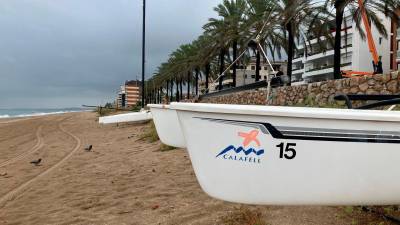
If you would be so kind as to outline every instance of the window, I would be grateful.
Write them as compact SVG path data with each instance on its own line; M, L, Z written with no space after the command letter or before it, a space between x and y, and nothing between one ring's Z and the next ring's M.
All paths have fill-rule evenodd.
M255 75L251 75L251 78L255 78Z
M245 74L245 78L248 78L247 74Z
M265 81L267 78L267 76L264 76Z
M251 66L251 70L255 70L255 66Z
M264 70L266 70L267 72L268 68L267 65L266 67L265 65Z
M382 43L383 38L381 37L379 37L379 45L383 44Z

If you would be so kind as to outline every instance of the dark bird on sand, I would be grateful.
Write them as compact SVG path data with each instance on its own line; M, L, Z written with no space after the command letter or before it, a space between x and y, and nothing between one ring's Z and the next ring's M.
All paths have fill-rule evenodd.
M85 147L86 152L87 151L91 151L92 149L92 145L87 145L89 146Z
M41 162L42 160L40 157L39 159L31 161L30 163L36 165L34 166L38 166Z

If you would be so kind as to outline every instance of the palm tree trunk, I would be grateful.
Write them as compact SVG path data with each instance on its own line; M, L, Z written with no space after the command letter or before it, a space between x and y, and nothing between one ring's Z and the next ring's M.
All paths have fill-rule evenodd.
M182 86L183 80L181 77L180 84L180 100L183 100L183 95Z
M260 50L257 49L256 58L256 71L255 80L257 83L260 79L260 65L261 57Z
M195 95L198 96L198 87L199 73L199 69L196 69L196 73L195 77L196 75L195 80L196 78L195 83Z
M205 70L207 71L205 71L206 75L205 74L206 78L205 77L206 81L205 83L206 93L210 92L209 91L208 89L209 87L209 81L210 69L210 65L209 62L206 66Z
M169 82L167 79L166 84L166 99L168 99L169 95Z
M157 88L157 104L161 103L160 102L161 92L159 88Z
M287 73L289 80L289 81L288 85L290 86L291 85L292 69L293 59L294 49L295 41L294 43L293 29L292 22L290 22L287 24L288 38L288 58Z
M180 101L179 86L179 82L180 81L176 80L176 101L179 102Z
M160 87L160 94L158 96L158 103L162 103L162 87Z
M173 88L174 84L172 79L170 82L170 102L174 101L173 100Z
M233 87L236 87L236 77L237 71L236 73L237 67L237 63L234 63L232 68L233 72L232 77L233 75ZM237 49L238 45L236 39L233 43L233 61L235 61L237 57Z
M342 78L341 71L341 29L343 21L344 14L344 10L342 5L344 4L343 1L337 0L335 5L336 11L336 32L335 36L334 55L334 79L340 79Z
M219 73L220 75L224 72L225 68L224 69L225 64L224 66L225 49L221 49L220 56L220 69ZM223 86L222 88L223 81L223 77L222 75L219 79L219 90L222 90Z
M188 73L187 82L187 99L190 99L190 84L191 78L190 80L191 74L190 70Z

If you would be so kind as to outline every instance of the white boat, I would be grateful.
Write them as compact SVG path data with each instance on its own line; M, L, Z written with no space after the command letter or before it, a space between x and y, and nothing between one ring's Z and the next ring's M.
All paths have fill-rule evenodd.
M185 103L172 103L171 108L176 110L186 142L187 147L198 181L205 192L216 198L237 203L277 205L375 205L400 204L400 113L386 111L306 108L267 106L228 105Z
M171 109L169 105L153 104L148 104L148 108L149 107L153 116L153 120L155 124L158 135L162 143L174 147L185 148L186 146L185 140L180 126L176 111Z
M152 119L152 116L150 111L142 111L138 112L128 113L115 115L102 117L99 118L99 123L102 124L122 123L127 122L134 122L147 121Z

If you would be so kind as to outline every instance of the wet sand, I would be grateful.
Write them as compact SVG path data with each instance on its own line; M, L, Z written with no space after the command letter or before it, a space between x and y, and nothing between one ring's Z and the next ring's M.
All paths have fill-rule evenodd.
M362 224L366 221L382 221L382 219L367 215L361 219L344 211L343 207L316 207L244 206L217 200L206 195L201 189L196 179L186 150L180 149L164 152L160 151L160 142L150 143L143 140L139 140L144 131L149 128L149 124L98 125L96 113L85 112L83 113L72 113L16 120L0 120L0 224L205 224L224 224L223 217L239 213L238 208L245 207L253 211L259 211L263 220L268 224L353 224ZM35 166L29 162L39 158L43 160L40 166ZM90 153L83 149L90 144L94 146Z

